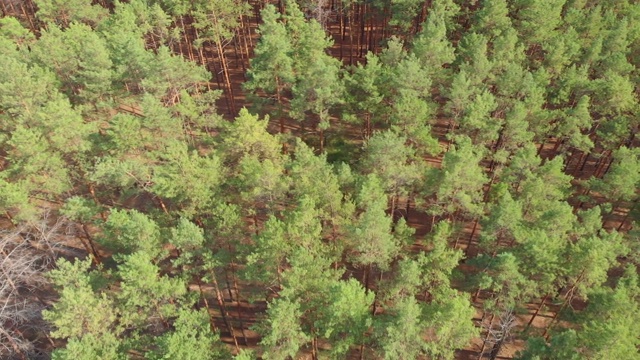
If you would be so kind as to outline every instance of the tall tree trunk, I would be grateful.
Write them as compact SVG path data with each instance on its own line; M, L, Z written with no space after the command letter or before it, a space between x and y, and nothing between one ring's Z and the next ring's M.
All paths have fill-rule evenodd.
M411 206L411 202L412 192L409 192L407 195L406 205L405 212L405 219L408 223L409 219L409 214Z
M202 282L198 274L196 277L197 286L198 284L199 293L204 302L205 306L207 310L207 314L210 310L210 306L207 298L202 288ZM210 326L212 331L215 332L217 331L215 324L215 323L211 317L212 316L209 316L209 320Z
M484 354L484 352L486 348L486 344L488 341L491 331L495 317L495 314L492 314L490 321L489 326L487 330L487 333L483 341L482 347L479 354L478 359L479 360L481 360Z
M553 149L552 151L551 158L554 158L557 154L559 148L564 144L565 141L566 140L557 138Z
M22 4L21 7L23 13L25 17L29 23L31 31L35 33L36 31L37 33L37 29L34 23L28 13L25 9L24 4ZM68 21L65 20L66 26L67 28L68 26ZM31 13L36 13L34 12L33 12L33 8Z
M551 294L547 293L542 300L540 304L533 315L530 320L526 326L526 330L527 329L531 326L535 319L538 315L540 311L545 304L546 301L550 295Z
M224 50L220 41L216 41L216 48L218 52L218 56L220 60L226 87L227 89L227 95L229 99L230 109L230 114L235 115L236 110L235 106L235 102L234 95L233 91L225 55Z
M345 38L345 30L344 15L344 11L341 3L341 7L339 13L339 29L341 37L341 43L339 47L339 58L342 64L343 58L343 54Z
M183 35L185 43L189 57L190 60L193 61L195 60L191 43L188 38L187 33L186 26L185 26L183 17L181 15L180 20L181 26L183 31Z
M101 263L101 258L95 248L93 239L92 238L85 223L81 223L81 226L83 230L85 237L88 242L89 248L90 253L93 255L94 264L97 265Z
M571 301L573 298L573 293L583 278L586 273L586 269L584 269L574 283L570 289L568 290L564 300L561 306L558 310L554 315L552 319L545 329L544 333L541 336L546 337L551 327L555 322L562 311Z
M495 360L497 357L502 347L504 342L504 338L501 338L495 343L490 354L490 360Z
M353 48L354 42L353 29L354 15L354 11L355 7L354 2L351 2L350 7L348 13L349 14L347 18L349 26L349 64L353 66L353 54L354 50Z
M247 337L245 330L242 312L241 298L239 296L239 290L237 285L237 281L235 276L233 276L234 288L236 295L237 313L240 326L243 338L243 342L245 346L248 346L248 342Z
M537 151L537 155L540 156L544 148L546 141L546 139L542 140L540 145L539 146Z
M576 176L579 170L579 172L580 172L584 171L584 169L588 161L591 154L592 153L587 153L585 158L581 165L581 166L578 167L577 165L576 170L573 175Z
M367 45L366 44L366 16L365 18L366 10L366 3L363 2L361 6L360 15L361 26L361 30L359 44L359 57L363 57L364 55L364 51Z
M468 257L469 256L469 252L471 248L472 240L475 234L477 226L479 221L479 217L477 217L474 222L474 223L471 234L470 234L465 251L465 253L467 256Z
M395 223L396 221L395 212L396 214L396 202L397 194L395 191L391 198L391 210L390 208L391 213L392 223Z
M225 54L222 45L222 41L220 38L216 38L215 41L216 47L221 64L226 85L230 102L230 114L234 115L236 111L235 106L234 95L230 79L228 67ZM213 23L216 28L218 27L218 23L217 14L214 12L212 12L212 17Z
M629 217L630 215L637 205L637 201L635 202L633 202L633 204L629 210L628 210L620 224L617 228L617 231L621 231L625 223Z
M213 269L210 272L212 280L216 294L216 298L218 303L223 320L229 332L233 339L236 350L239 351L239 347L236 335L232 325L228 318L228 314L224 303L215 272Z

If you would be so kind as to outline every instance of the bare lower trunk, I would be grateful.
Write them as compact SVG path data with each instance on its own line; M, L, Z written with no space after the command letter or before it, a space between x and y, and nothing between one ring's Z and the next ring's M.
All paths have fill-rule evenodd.
M479 218L476 218L474 222L473 228L468 240L466 249L465 250L466 255L468 256L471 248L472 240L475 234L476 230L479 220Z
M197 276L196 280L198 287L199 293L204 302L207 312L211 311L210 310L210 306L207 298L202 288L202 284L201 279ZM211 317L212 316L209 316L209 320L211 331L216 332L217 330L215 324L215 323Z
M486 345L489 339L491 332L492 326L493 328L493 323L495 318L495 314L492 314L487 332L487 333L484 339L478 358L478 360L482 359L484 352L486 348Z
M222 296L216 276L213 270L210 271L212 278L212 280L216 294L216 298L220 309L221 315L225 324L233 339L236 350L239 351L239 347L236 335L234 330L228 318L228 314Z
M535 319L538 315L540 311L545 304L545 303L549 296L549 293L547 293L542 300L540 304L533 315L530 320L526 326L526 330L527 329L531 326Z
M245 346L248 346L248 342L247 337L245 330L244 325L242 314L242 308L239 290L238 286L237 279L233 270L234 265L232 261L232 278L233 282L234 290L236 294L237 314L242 334L243 338L243 342Z

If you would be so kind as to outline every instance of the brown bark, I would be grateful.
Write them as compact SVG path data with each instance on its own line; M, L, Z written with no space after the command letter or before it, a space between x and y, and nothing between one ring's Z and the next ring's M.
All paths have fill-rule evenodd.
M234 341L235 348L239 351L239 347L238 343L233 327L230 322L228 318L228 314L224 303L214 270L210 271L212 278L212 280L216 294L216 298L218 303L223 320Z
M526 326L526 330L527 329L530 327L544 305L550 294L548 293L547 293L542 300L540 304L533 315L530 320Z
M203 300L208 313L209 312L210 306L207 298L202 288L202 283L199 277L197 276L196 275L196 280L201 298L203 299ZM217 330L215 324L215 323L211 317L212 316L209 316L209 320L211 331L216 332Z
M88 189L96 206L101 208L101 204L96 195L94 186L92 184L88 184ZM108 220L107 219L105 214L101 210L100 215L101 219L104 221Z
M26 10L25 11L24 5L21 5L21 7L23 14L28 21L30 25L30 28L34 33L37 32L37 28L35 27L34 23ZM68 23L65 19L65 27L68 27Z
M557 319L557 318L564 308L570 303L573 298L573 293L579 284L582 280L586 272L586 269L581 272L581 273L572 286L567 292L564 300L561 306L558 310L554 315L551 321L547 326L542 336L545 337L547 336L548 332Z
M634 202L630 209L628 210L620 224L617 228L617 231L621 231L625 223L629 217L632 211L634 211L635 208L637 204L637 202Z
M194 56L192 47L187 35L186 26L185 26L183 17L180 17L180 21L183 32L184 42L185 40L185 46L187 47L187 51L189 58L191 61L195 61L195 57Z
M86 239L88 242L88 252L92 254L93 260L95 265L97 265L101 263L101 258L95 247L93 239L89 233L87 225L84 223L82 223L81 226L85 235Z
M471 246L473 237L474 237L479 220L479 217L475 219L471 234L470 234L465 251L465 253L468 257Z
M492 314L486 336L485 336L478 358L478 360L482 359L484 352L486 348L486 344L489 338L491 330L493 326L493 323L495 318L495 314Z
M245 330L244 325L242 314L242 308L239 290L236 277L232 270L232 276L234 288L234 290L236 294L237 314L243 338L243 342L245 346L248 346L248 342L247 337ZM233 261L232 263L232 268L233 266Z
M215 39L215 43L222 69L226 87L228 92L227 93L229 99L230 109L230 114L234 115L236 111L233 91L225 55L221 39L217 38L219 39ZM212 11L212 20L216 29L218 26L218 21L216 13Z

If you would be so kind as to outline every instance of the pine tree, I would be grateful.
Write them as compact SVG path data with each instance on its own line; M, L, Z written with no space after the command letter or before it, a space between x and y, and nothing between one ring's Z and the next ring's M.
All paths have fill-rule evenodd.
M345 110L343 114L344 119L350 122L360 122L363 117L363 135L366 139L372 135L373 124L379 122L385 110L383 101L385 96L383 80L386 69L382 65L378 57L372 53L367 53L366 58L366 64L359 64L344 75L345 93L345 102L344 106Z
M108 298L104 292L98 291L100 287L100 275L95 272L88 272L91 265L91 260L70 262L64 259L57 261L58 269L51 271L49 277L60 293L60 299L51 309L43 312L43 317L54 325L55 329L51 334L54 338L71 339L71 349L59 353L60 358L70 358L71 354L82 351L85 359L89 359L88 354L99 354L107 358L108 354L117 353L118 343L114 338L119 331L116 320L119 313L112 299ZM88 340L83 340L86 336Z
M418 167L419 164L415 156L415 152L411 147L406 145L407 139L404 138L391 131L376 132L365 144L364 149L364 154L361 160L361 165L364 173L371 173L376 175L381 180L383 188L385 192L391 201L391 212L393 215L397 208L400 196L405 196L412 191L416 183L420 178Z
M39 19L52 24L59 24L67 27L74 22L83 22L89 25L96 25L107 16L108 12L102 7L98 5L92 5L91 1L85 0L62 1L58 0L35 0L38 9L37 16Z
M398 301L390 310L386 320L377 325L379 333L379 341L382 352L385 359L407 359L416 358L423 353L423 349L426 345L423 336L426 327L422 318L422 310L415 299L410 297Z
M173 325L176 330L164 334L156 340L157 348L147 355L149 359L159 359L174 358L198 360L227 359L231 356L223 346L217 334L210 331L209 315L204 311L180 310L176 319Z
M428 195L436 195L429 206L429 211L435 215L449 215L476 216L480 214L482 210L483 186L488 180L479 164L482 156L468 138L461 138L458 144L445 154L441 169L430 169L427 175L426 191Z
M275 6L268 4L261 12L262 23L258 30L260 38L254 50L255 54L250 63L250 68L247 72L249 79L244 85L246 89L254 93L261 89L268 96L275 97L277 109L273 115L280 120L280 132L284 133L284 108L287 92L290 91L295 81L295 75L293 71L292 45L287 32L285 25L281 20L282 16L278 14Z
M107 95L111 87L112 75L112 63L104 40L87 25L74 23L66 29L62 30L55 26L44 31L39 41L32 46L31 56L35 63L54 72L62 85L62 91L67 94L72 102L76 104L86 104L95 105Z
M118 267L117 275L121 279L120 288L117 298L121 314L120 323L126 327L131 327L140 331L148 324L160 323L167 329L167 318L177 315L177 304L184 298L187 290L183 280L160 275L160 268L152 262L153 257L141 250L132 254L121 257L121 263Z
M328 38L320 25L315 20L305 21L298 7L294 2L287 6L286 21L289 35L293 39L293 69L295 73L296 81L292 88L292 94L290 115L299 121L304 121L306 117L305 113L310 112L317 117L317 125L319 132L320 148L321 152L324 147L324 131L329 128L330 109L342 102L341 98L343 91L342 81L339 77L339 61L326 54L326 49L332 45L332 40Z
M289 357L293 358L297 355L300 348L310 340L308 335L302 331L299 320L302 315L299 302L283 299L277 299L268 304L267 317L262 327L261 333L264 334L260 344L266 349L261 356L265 359L285 359Z
M160 234L160 229L156 222L144 214L136 210L125 210L113 209L103 227L104 234L97 239L106 247L114 249L119 252L132 253L139 251L152 255L156 257L162 252Z
M387 202L384 195L384 189L380 179L375 174L370 174L365 179L360 190L357 201L358 207L364 210L353 223L348 235L351 245L351 257L354 264L366 267L365 277L373 265L377 266L382 269L387 269L390 263L400 250L399 241L391 234L392 224L392 218L386 214Z
M443 84L449 72L444 68L455 60L454 48L447 36L447 25L446 12L443 7L435 6L429 13L425 22L422 26L422 30L417 35L412 44L412 51L420 61L423 67L430 72L429 77L437 84Z

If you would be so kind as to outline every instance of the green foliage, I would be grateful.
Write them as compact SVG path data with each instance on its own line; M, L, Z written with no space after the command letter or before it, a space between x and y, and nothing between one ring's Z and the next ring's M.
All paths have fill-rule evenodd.
M37 64L54 72L61 83L63 92L67 94L74 103L83 103L94 102L104 97L110 90L112 78L112 64L104 39L86 25L74 23L64 30L60 30L57 26L53 26L43 32L38 42L32 46L31 56Z
M613 163L609 171L602 179L593 178L589 180L589 184L592 189L602 194L608 200L613 202L626 201L630 201L636 198L636 190L640 183L640 151L637 149L632 149L625 147L621 147L613 153Z
M355 264L365 266L375 265L383 269L387 269L390 263L400 250L400 243L391 233L392 219L385 212L387 206L381 181L376 175L370 174L363 182L357 201L358 206L364 210L353 223L348 231L348 235L352 250L352 259Z
M306 22L302 25L301 14L293 2L287 5L287 25L291 24L289 31L294 40L293 54L293 68L296 78L296 83L292 86L291 116L302 121L305 117L305 112L309 111L318 117L320 128L325 129L329 127L329 111L336 105L342 102L343 85L339 77L339 61L328 55L325 50L333 44L331 39L327 37L320 24L313 20Z
M414 298L406 298L397 302L391 310L390 315L387 320L378 325L380 336L379 342L385 359L409 359L416 358L421 354L426 344L423 336L425 329L425 325L421 315L421 308Z
M189 151L185 143L175 143L166 149L165 162L156 167L153 182L152 191L162 197L170 199L181 208L181 212L187 216L204 211L212 206L213 202L217 195L223 172L220 159L214 155L202 156L195 151Z
M76 220L82 223L87 223L92 221L94 217L98 214L99 210L96 206L95 203L88 199L77 196L68 198L61 210L60 210L63 215L73 220Z
M208 313L204 310L200 311L184 310L180 310L178 316L173 325L175 330L165 334L157 339L156 345L159 348L146 355L148 359L158 360L165 359L205 360L228 359L230 355L220 341L218 335L211 332Z
M70 262L62 258L57 262L58 268L49 273L49 277L60 293L60 300L49 310L43 312L43 317L54 325L55 329L51 334L54 338L63 338L80 339L89 334L97 338L90 338L85 341L95 344L96 340L106 335L109 340L109 333L114 329L117 313L113 303L104 293L96 292L94 288L97 284L95 273L87 273L91 265L91 260ZM110 347L107 347L101 351L105 351Z
M104 225L104 235L99 239L105 246L129 253L133 253L137 251L141 251L154 257L159 255L162 251L161 246L160 231L158 225L146 215L135 210L126 211L117 209L112 211Z
M639 331L638 316L638 309L640 305L638 301L639 287L637 272L631 267L627 267L623 277L619 279L615 289L597 289L591 297L591 301L584 315L585 322L583 332L579 334L579 338L587 348L586 355L591 358L596 358L610 354L617 356L631 358L638 357L637 348L640 342L636 335Z
M456 62L460 62L460 70L466 72L469 76L471 82L475 87L481 84L489 77L493 65L488 57L488 41L487 37L481 34L473 33L467 33L460 41L457 50L459 53Z
M472 339L478 336L479 332L474 325L473 319L475 315L475 310L468 298L468 296L459 294L454 290L449 290L449 294L443 297L441 301L434 302L426 306L423 312L425 319L425 323L433 333L434 337L430 341L425 344L425 352L431 356L446 359L453 359L455 350L467 346Z
M364 169L363 173L373 173L380 179L385 192L391 196L405 193L412 188L419 178L418 163L412 148L406 145L407 139L391 131L377 132L364 144L364 155L361 161L361 167Z
M159 99L163 99L166 104L176 104L181 91L187 89L198 89L209 78L208 74L204 68L186 60L182 57L171 54L170 50L163 46L158 49L154 59L151 63L152 67L149 68L145 78L141 81L141 85L144 90Z
M469 138L461 138L457 146L452 147L444 156L441 169L429 169L427 175L426 192L435 195L436 199L430 206L429 211L435 214L451 214L459 210L466 215L478 215L482 210L483 186L488 180L479 164L483 154L472 145Z
M364 66L361 62L344 75L345 97L345 111L343 115L344 119L350 122L360 121L359 117L363 117L369 121L376 123L381 115L379 113L383 112L385 107L383 103L385 87L383 83L386 70L380 62L379 57L371 53L367 53L366 58L367 60Z
M291 189L288 191L297 199L307 197L314 202L317 209L321 211L320 217L331 220L335 224L341 223L345 218L350 216L348 209L342 204L343 200L343 194L340 188L339 178L335 173L333 169L327 162L327 154L315 155L312 148L306 145L303 141L299 140L296 144L293 160L289 163L287 169L291 182Z
M204 41L210 40L217 44L220 44L233 38L235 31L240 25L240 18L248 13L251 8L248 2L229 0L212 2L210 1L196 1L193 6L193 14L195 22L194 26L201 31L201 35L198 41L201 45Z
M566 2L566 0L543 1L539 0L520 0L514 2L516 7L516 26L528 45L538 44L543 42L554 34L554 30L559 26L562 20L561 14L563 6Z
M423 67L432 73L429 76L439 83L442 83L447 73L443 68L444 66L452 63L455 59L454 48L447 37L447 25L446 12L443 7L434 7L429 13L420 33L416 37L412 42L413 47L412 51L420 61Z
M17 44L19 49L24 49L24 47L32 43L35 39L34 34L30 32L27 28L23 27L21 23L14 17L3 17L0 21L0 36L6 40L10 41ZM3 51L9 52L11 51L9 47Z
M452 236L454 230L449 222L444 221L438 223L433 230L429 240L431 247L430 251L420 253L416 260L420 267L422 272L422 280L423 288L440 301L445 301L449 295L451 278L454 270L458 265L463 256L461 251L456 249L452 249L448 247L449 238Z
M120 321L124 326L142 329L142 325L157 319L164 321L167 317L174 316L176 312L176 306L175 302L180 300L186 293L186 285L179 279L174 279L160 275L160 268L152 262L152 257L145 252L139 251L122 257L122 264L119 265L117 275L121 279L120 290L118 294L118 303L122 310L122 317ZM175 341L168 338L168 342Z
M221 145L226 161L238 161L240 157L251 155L255 156L259 160L267 159L274 160L281 158L280 152L281 148L276 137L267 132L268 119L259 120L259 116L250 114L248 110L242 109L234 121L225 126Z
M512 27L512 22L509 16L509 8L506 0L499 0L497 1L483 0L481 9L476 12L475 16L474 29L475 31L487 33L493 37L502 35L500 34Z
M35 0L38 10L37 14L38 18L53 25L56 24L67 26L74 22L83 22L93 26L97 24L108 15L108 11L99 5L92 5L91 1L87 0L74 0L70 1L64 0Z
M638 331L638 299L638 283L635 269L627 269L624 276L618 280L617 286L613 289L608 287L598 288L593 292L588 307L580 316L579 323L581 328L565 330L553 335L547 344L542 338L534 338L528 341L526 350L520 354L519 359L595 359L611 355L625 358L634 359L638 357L637 348L639 340L636 335Z
M421 9L422 1L410 0L395 0L391 2L391 17L388 24L397 28L401 34L408 34L415 22L414 18L419 15L418 14Z
M29 192L23 187L25 186L18 183L8 182L0 177L0 190L4 195L0 203L0 211L11 215L17 221L22 221L29 220L35 217L37 210L29 202ZM1 177L5 173L0 173Z
M74 338L70 338L65 348L53 350L52 359L57 360L125 360L129 358L123 348L121 341L110 333L103 334L98 337L90 333L85 335L81 339Z
M352 345L360 344L364 340L366 332L372 324L371 315L369 310L374 300L374 293L365 291L361 284L354 279L350 279L347 281L338 281L331 285L328 306L322 310L321 318L318 324L319 329L323 337L332 343L332 356L339 358L344 357Z
M300 308L300 304L286 299L277 299L269 303L267 311L267 319L262 326L263 337L260 343L266 349L262 356L265 359L284 359L288 357L295 358L300 348L309 341L309 336L302 331L299 320L302 315Z
M483 304L485 308L495 312L513 309L528 299L533 295L533 289L534 282L524 276L521 272L520 260L513 254L508 252L504 252L493 258L489 258L485 256L481 256L477 258L478 262L485 266L487 270L479 276L478 285L479 289L487 289L492 291L494 296Z
M553 360L576 360L583 359L582 354L576 352L577 341L575 330L568 330L552 337L550 342L548 345L543 338L534 337L527 341L527 347L525 351L518 354L518 359L523 360L540 360L544 359Z
M582 238L578 241L568 246L565 257L570 259L566 271L576 295L587 298L590 289L598 287L607 280L607 273L615 263L617 257L625 255L628 251L622 242L622 237L616 232L609 233L602 229L599 234Z
M285 90L290 90L295 80L295 75L293 71L292 45L285 26L281 21L281 15L277 13L275 6L269 4L261 11L262 23L259 27L258 31L261 35L258 43L255 49L255 54L250 62L251 66L247 73L249 79L244 85L245 89L254 92L260 89L270 96L274 96L278 102L282 102L282 98Z

